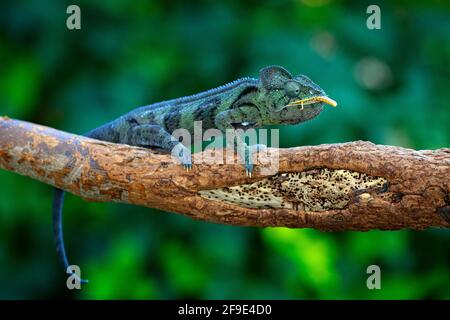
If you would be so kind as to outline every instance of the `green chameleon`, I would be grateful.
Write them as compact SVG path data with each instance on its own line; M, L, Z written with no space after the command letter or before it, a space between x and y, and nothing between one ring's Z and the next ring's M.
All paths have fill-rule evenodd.
M104 141L142 147L163 149L169 153L176 149L175 156L188 171L192 168L191 151L178 140L170 134L175 130L180 128L187 129L193 136L194 126L194 121L202 121L202 128L206 130L213 128L219 129L223 134L228 129L243 129L256 128L269 125L290 124L295 124L307 121L319 115L323 110L324 104L336 106L336 102L329 98L321 88L304 75L292 76L287 70L280 66L269 66L260 70L259 79L249 78L243 78L211 90L185 97L161 102L138 108L114 120L89 132L84 136ZM64 193L61 189L56 189L53 205L53 217L54 235L58 254L66 270L69 265L64 246L62 227L62 212ZM246 173L249 177L253 171L252 153L265 146L249 147L239 135L236 140L236 152L244 159Z

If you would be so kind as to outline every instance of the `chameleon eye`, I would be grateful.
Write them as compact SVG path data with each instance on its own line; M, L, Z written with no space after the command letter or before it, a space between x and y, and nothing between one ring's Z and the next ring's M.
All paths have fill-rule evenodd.
M284 88L286 95L291 98L297 97L300 93L300 84L294 81L289 81L285 83Z

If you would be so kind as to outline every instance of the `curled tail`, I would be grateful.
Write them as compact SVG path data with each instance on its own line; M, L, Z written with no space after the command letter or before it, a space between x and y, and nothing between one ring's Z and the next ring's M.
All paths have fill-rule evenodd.
M57 254L63 265L66 271L69 266L69 263L66 254L63 237L62 213L64 200L64 191L60 189L55 188L54 195L53 205L52 209L52 213L53 231ZM79 279L81 283L87 283L88 280Z

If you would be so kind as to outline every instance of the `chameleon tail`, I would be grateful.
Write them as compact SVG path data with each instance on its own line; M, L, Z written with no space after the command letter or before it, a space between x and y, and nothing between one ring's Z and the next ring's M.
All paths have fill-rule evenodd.
M53 225L53 231L56 248L57 253L66 271L69 266L69 263L66 254L63 236L62 214L64 199L64 191L60 189L55 188L54 194L53 207L52 209L53 213L52 219ZM88 283L88 280L79 279L81 283Z

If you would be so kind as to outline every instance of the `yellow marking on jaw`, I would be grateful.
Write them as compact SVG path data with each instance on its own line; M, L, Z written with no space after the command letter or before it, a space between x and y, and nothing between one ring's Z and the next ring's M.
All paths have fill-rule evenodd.
M317 97L312 97L294 101L287 105L288 107L292 106L296 106L300 105L302 110L304 107L304 105L307 105L319 102L322 102L331 105L332 107L336 107L337 106L337 102L330 98L326 96L315 96Z

